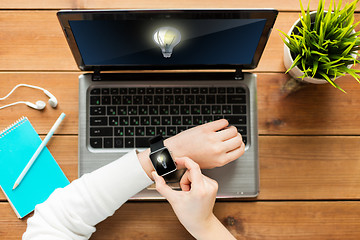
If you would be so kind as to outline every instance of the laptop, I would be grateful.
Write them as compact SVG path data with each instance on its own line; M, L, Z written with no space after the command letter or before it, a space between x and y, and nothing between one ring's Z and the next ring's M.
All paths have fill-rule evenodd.
M257 124L256 74L242 71L256 68L264 49L278 13L275 9L173 9L169 10L64 10L57 13L63 31L79 69L87 72L79 76L79 176L94 170L118 159L129 151L135 148L140 151L149 147L148 138L160 134L165 138L170 137L189 128L219 119L226 118L242 134L246 149L244 155L225 166L203 171L204 174L216 180L219 184L218 198L241 198L256 197L259 191L258 133ZM133 199L158 199L162 198L152 185L134 196ZM177 189L182 172L177 171L166 179L169 185Z

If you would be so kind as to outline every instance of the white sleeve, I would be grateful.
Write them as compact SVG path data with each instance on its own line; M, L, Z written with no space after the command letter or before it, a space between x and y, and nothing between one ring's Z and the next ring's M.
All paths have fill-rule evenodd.
M91 173L84 175L64 188L55 190L45 202L36 206L34 215L28 219L26 232L23 235L23 240L47 239L71 239L78 240L89 239L92 233L96 230L94 226L105 219L109 216L113 215L116 210L131 197L146 187L153 183L144 171L137 157L136 150L130 152L121 158Z

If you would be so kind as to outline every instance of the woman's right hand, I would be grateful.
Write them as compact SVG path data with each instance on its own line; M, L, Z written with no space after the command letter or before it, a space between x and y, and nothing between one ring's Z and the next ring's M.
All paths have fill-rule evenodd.
M189 158L185 157L183 158L178 158L175 160L178 166L187 168L186 172L181 179L180 184L182 191L176 191L171 189L165 182L163 178L156 174L156 172L151 172L156 182L156 188L159 193L168 200L182 225L197 239L235 239L214 215L213 213L213 209L215 202L218 185L216 181L202 174L199 165Z

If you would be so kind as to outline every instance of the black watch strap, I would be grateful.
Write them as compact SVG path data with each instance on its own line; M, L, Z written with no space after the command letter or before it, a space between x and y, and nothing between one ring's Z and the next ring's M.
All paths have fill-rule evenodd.
M163 148L164 148L164 144L163 140L164 140L162 136L160 135L156 135L158 136L155 136L149 139L150 146L151 152L155 152L155 151L160 149Z

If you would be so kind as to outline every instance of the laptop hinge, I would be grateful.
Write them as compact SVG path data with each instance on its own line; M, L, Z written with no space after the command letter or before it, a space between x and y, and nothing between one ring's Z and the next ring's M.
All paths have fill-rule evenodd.
M100 69L99 68L95 68L92 78L93 81L101 81Z
M237 68L235 74L235 80L243 80L244 78L244 73L243 73L241 68Z

